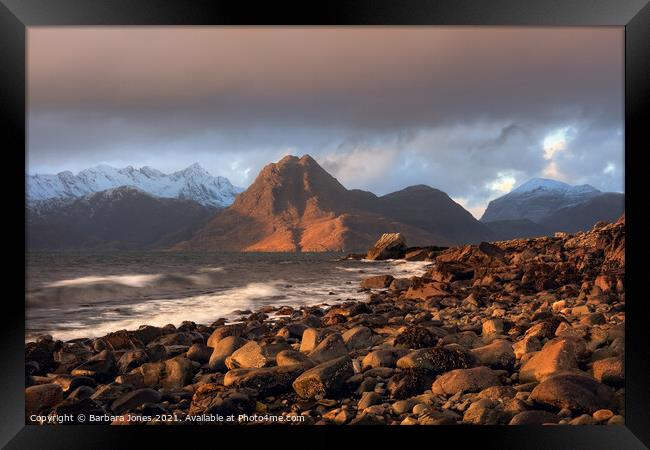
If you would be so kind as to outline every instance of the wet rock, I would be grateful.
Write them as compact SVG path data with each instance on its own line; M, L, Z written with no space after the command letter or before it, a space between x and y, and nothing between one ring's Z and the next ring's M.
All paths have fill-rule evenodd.
M382 399L380 395L375 392L364 392L364 393L359 401L357 406L359 410L364 410L370 406L375 405L381 403Z
M433 384L431 389L434 394L439 395L453 395L459 392L477 392L489 387L501 384L499 378L495 372L489 368L484 366L467 369L457 369L446 373L437 378Z
M338 394L346 379L350 377L354 374L352 367L352 361L348 355L325 362L314 367L308 370L298 377L293 383L293 388L300 397L305 398L329 398Z
M179 389L185 386L191 382L194 370L193 366L190 360L180 356L162 362L154 363L145 363L133 372L142 375L143 379L143 385L148 387L157 388L161 387L168 390Z
M242 325L239 324L235 325L225 326L218 328L211 334L206 343L208 347L216 348L218 342L226 337L231 336L235 336L239 337L242 335L244 328Z
M321 331L315 328L308 328L304 330L301 342L300 351L308 353L314 350L323 338Z

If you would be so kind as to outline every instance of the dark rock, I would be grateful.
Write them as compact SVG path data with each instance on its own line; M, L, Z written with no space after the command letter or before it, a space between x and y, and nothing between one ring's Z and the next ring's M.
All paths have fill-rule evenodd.
M111 410L117 414L121 414L125 412L132 411L138 407L146 403L156 403L161 401L162 396L158 391L148 388L140 389L124 394L111 403Z
M547 411L541 410L526 410L528 411L523 411L517 414L510 420L509 425L540 425L550 423L559 423L559 418L557 415Z
M404 399L421 394L429 389L433 380L433 375L427 370L420 368L407 368L395 374L388 382L387 388L391 396L396 399Z
M418 349L434 347L437 343L438 339L433 333L426 328L418 326L408 326L405 330L398 334L395 340L395 347L411 349Z
M372 260L399 259L403 257L407 248L404 237L399 233L384 233L375 244L372 248L368 250L367 259Z
M231 370L225 375L224 382L225 387L231 386L239 388L248 388L256 390L260 396L274 395L291 390L293 382L300 374L304 372L305 368L302 364L294 364L274 367L251 369L237 369Z
M426 370L432 375L437 375L454 369L467 368L472 366L472 359L465 353L455 350L450 350L443 348L428 348L414 351L401 358L397 361L397 367L402 369L413 368L418 368Z
M298 377L293 383L293 388L300 397L305 398L329 398L338 394L346 379L354 374L350 357L346 355L342 357L325 362L314 367L308 370Z
M366 289L384 289L389 287L391 283L394 279L394 277L390 275L381 275L377 276L366 278L360 282L360 287Z

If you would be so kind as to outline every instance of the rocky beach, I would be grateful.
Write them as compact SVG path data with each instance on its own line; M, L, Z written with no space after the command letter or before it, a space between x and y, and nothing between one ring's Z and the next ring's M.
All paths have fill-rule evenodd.
M422 425L624 424L625 270L625 216L614 223L598 222L590 231L453 247L406 247L407 235L385 233L367 254L348 257L378 260L395 259L431 262L424 276L397 279L390 273L369 277L350 290L366 292L366 300L300 307L268 305L256 311L243 311L238 321L216 320L212 325L186 322L158 327L144 324L137 330L119 330L98 338L80 338L63 342L45 334L25 345L26 422L37 424L75 423L128 425L133 424L181 424Z

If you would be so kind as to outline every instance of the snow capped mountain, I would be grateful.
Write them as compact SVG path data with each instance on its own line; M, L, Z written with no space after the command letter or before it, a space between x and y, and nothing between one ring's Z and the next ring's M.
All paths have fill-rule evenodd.
M532 178L509 193L490 202L481 219L483 222L527 219L537 223L547 215L553 213L559 209L573 206L602 194L599 190L589 185L582 185L574 186L555 180L539 178Z
M120 169L103 164L81 171L75 175L69 171L61 172L55 175L27 175L27 196L30 203L51 199L79 198L89 194L123 186L132 186L152 195L164 198L175 198L193 200L205 206L222 207L229 206L243 189L233 186L227 178L211 175L197 163L185 169L167 174L147 166L137 169L130 166Z

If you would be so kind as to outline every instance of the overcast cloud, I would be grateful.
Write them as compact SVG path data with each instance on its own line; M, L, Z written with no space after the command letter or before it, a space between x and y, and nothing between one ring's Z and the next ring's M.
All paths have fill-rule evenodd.
M235 184L246 187L264 165L288 154L310 154L348 188L360 188L383 194L415 184L427 184L443 190L479 217L488 202L536 175L591 185L606 191L623 191L623 28L374 27L370 28L212 28L28 28L29 135L27 160L29 173L75 172L100 163L122 166L152 166L164 171L179 170L197 161L215 175L227 176Z

